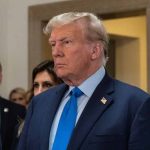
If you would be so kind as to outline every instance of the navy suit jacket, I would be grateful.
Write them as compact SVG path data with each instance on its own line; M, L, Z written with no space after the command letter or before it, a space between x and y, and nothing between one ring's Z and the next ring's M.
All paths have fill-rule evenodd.
M22 106L14 103L5 99L1 97L0 98L0 132L2 148L0 150L2 149L3 150L9 150L11 149L11 145L13 140L13 136L15 129L15 128L18 123L19 118L24 118L25 116L26 111L25 107Z
M80 117L70 140L67 150L150 150L150 95L137 88L113 79L112 79L106 74L101 83L97 87L89 101ZM62 84L47 91L34 98L33 99L28 111L24 128L21 137L19 145L18 150L48 150L49 142L49 137L51 128L53 121L61 100L69 86ZM102 100L102 98L106 98L106 103Z

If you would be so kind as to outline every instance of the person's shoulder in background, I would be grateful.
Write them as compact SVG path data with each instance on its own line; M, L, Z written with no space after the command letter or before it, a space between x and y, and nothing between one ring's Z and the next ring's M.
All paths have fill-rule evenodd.
M14 136L15 129L17 125L18 124L22 121L21 120L25 118L26 110L26 108L25 107L18 104L16 104L10 101L5 99L5 98L0 97L0 127L1 133L2 145L2 149L6 150L10 150L13 139L13 134Z
M24 118L26 113L26 108L23 106L12 102L2 97L0 97L0 104L1 110L3 110L5 112L9 112L10 111L14 113L14 115L19 115L19 117Z

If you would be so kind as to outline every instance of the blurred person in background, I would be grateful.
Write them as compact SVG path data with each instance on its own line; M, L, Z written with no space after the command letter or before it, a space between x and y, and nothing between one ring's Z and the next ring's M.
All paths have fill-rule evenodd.
M13 89L10 91L9 98L9 100L15 103L22 105L26 107L27 106L26 93L25 89L21 88L22 87L18 87Z
M17 87L13 89L10 91L9 98L9 100L13 102L14 103L19 104L27 108L28 104L27 97L26 98L26 93L25 89L20 87ZM11 150L16 150L17 148L17 146L21 132L24 125L24 118L18 118L18 123L15 128L13 136L13 141L12 143Z
M0 131L1 145L0 150L10 150L11 148L12 143L13 139L13 135L15 130L15 128L19 121L19 118L24 118L25 116L25 111L26 113L25 107L18 104L16 104L2 97L0 97ZM0 61L0 82L2 82L2 66Z
M32 81L33 87L32 85L33 91L33 95L35 96L48 89L53 86L55 86L63 82L62 81L61 79L57 77L56 73L54 71L54 62L50 60L46 60L42 62L33 69L32 75L32 79L33 83Z
M25 95L26 97L26 102L28 108L28 104L29 105L31 100L33 96L33 91L34 90L30 89L28 90L27 90Z
M58 84L62 83L62 80L58 78L55 72L54 71L54 65L53 61L49 60L44 60L46 61L43 61L34 68L32 72L32 88L26 92L22 89L20 88L16 88L11 91L9 96L11 100L17 103L19 103L28 107L29 104L33 96L35 96L49 89L50 87L55 86ZM17 148L18 143L22 129L24 125L24 120L20 120L20 123L17 125L15 134L14 135L13 145L11 150L16 150Z
M32 72L32 88L28 90L26 94L26 98L28 102L26 103L29 103L33 96L35 96L49 89L50 87L55 86L64 82L59 78L57 76L54 70L54 62L51 60L44 60L35 67Z

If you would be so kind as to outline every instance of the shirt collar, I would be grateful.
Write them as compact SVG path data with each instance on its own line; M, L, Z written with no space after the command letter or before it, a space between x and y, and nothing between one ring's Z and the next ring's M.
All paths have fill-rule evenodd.
M103 78L105 74L105 70L103 66L100 68L92 75L87 79L78 87L86 96L91 97L98 84L100 83Z
M88 78L80 85L78 87L86 96L91 97L98 84L101 82L105 74L105 70L103 66L101 67L93 74ZM73 86L69 86L69 90L66 92L65 97L67 97L72 89L75 87Z

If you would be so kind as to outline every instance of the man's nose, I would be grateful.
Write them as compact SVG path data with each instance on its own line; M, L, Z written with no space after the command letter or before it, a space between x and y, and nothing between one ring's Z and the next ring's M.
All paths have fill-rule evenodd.
M62 47L60 43L58 42L57 44L57 41L54 47L52 47L52 56L55 57L63 55L62 54Z

